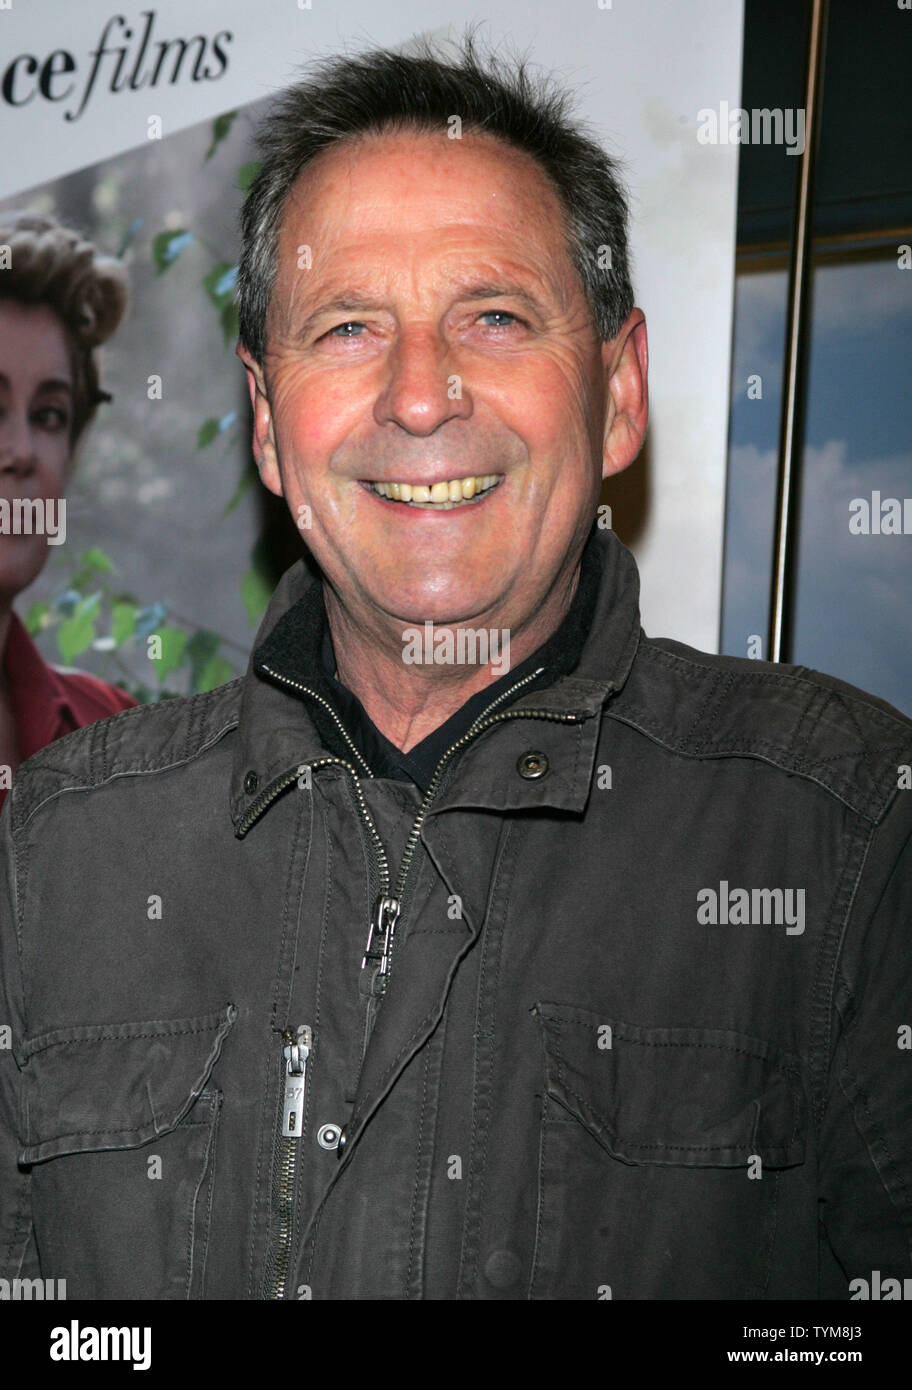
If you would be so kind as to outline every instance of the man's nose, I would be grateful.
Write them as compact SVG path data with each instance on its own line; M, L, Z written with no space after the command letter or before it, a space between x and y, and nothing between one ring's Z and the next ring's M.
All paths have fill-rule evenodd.
M449 419L468 417L472 411L471 396L456 369L447 346L433 329L423 327L403 331L386 359L386 380L376 400L374 414L378 424L394 422L411 434L428 436Z

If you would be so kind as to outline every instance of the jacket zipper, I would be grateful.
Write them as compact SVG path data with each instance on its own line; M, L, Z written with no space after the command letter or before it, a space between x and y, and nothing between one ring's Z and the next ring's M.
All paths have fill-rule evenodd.
M374 846L380 889L374 905L361 969L365 969L369 959L375 966L374 980L380 982L376 993L385 993L390 976L395 930L399 920L407 877L424 822L438 792L444 771L455 754L492 725L513 718L535 718L564 723L579 722L581 715L544 710L492 711L542 673L541 667L498 696L461 737L446 750L437 765L406 842L393 894L388 857L366 803L356 769L349 760L330 756L306 764L313 770L326 765L340 765L350 773L359 814ZM291 1252L297 1148L303 1123L304 1069L312 1042L311 1029L302 1028L296 1041L288 1029L283 1035L286 1064L286 1091L278 1160L277 1203L279 1223L276 1247L267 1286L267 1298L284 1300ZM374 775L331 705L313 690L264 666L264 672L287 687L316 700L329 712L368 778ZM302 763L279 777L250 808L238 826L242 836L270 804L299 777ZM366 1051L376 1002L372 983L362 1054Z
M547 710L510 710L492 713L497 707L539 676L544 668L538 668L504 691L481 713L466 732L445 751L437 765L408 836L393 892L388 859L380 837L366 804L356 770L348 760L334 757L321 758L308 765L313 769L330 764L342 765L351 773L359 813L375 848L380 888L373 909L361 968L365 969L369 960L377 967L381 993L385 992L389 980L395 931L401 917L403 897L411 864L424 822L439 790L442 777L453 755L494 724L515 718L538 718L555 722L578 723L581 715ZM315 700L328 711L368 777L374 776L330 703L308 687L265 666L261 670L283 685ZM249 809L239 826L239 833L244 834L271 802L300 775L297 768L284 774Z
M313 1044L312 1029L307 1025L301 1025L294 1032L288 1027L282 1033L285 1081L281 1132L276 1160L276 1204L278 1223L273 1256L267 1281L266 1295L268 1299L285 1300L293 1230L295 1181L299 1143L302 1135L304 1118L306 1066Z

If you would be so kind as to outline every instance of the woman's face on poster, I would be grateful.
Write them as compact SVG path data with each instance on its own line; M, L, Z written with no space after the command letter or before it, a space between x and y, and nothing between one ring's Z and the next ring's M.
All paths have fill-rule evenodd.
M34 516L34 508L20 504L36 502L43 504L61 498L71 455L71 429L73 413L73 375L63 322L47 304L29 304L0 297L0 597L9 600L34 581L48 557L48 537L31 524L31 534L25 533L26 517Z

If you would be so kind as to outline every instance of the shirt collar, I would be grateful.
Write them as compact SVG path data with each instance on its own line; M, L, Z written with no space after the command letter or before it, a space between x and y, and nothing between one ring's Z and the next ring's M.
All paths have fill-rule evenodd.
M300 766L331 752L348 760L365 776L369 768L335 709L333 691L321 666L320 653L325 619L320 572L309 558L300 559L281 579L258 632L243 683L238 740L230 793L232 817L240 834L240 824L249 824L249 814L272 790L277 792L296 762ZM600 555L601 569L592 616L584 637L581 655L571 675L561 675L544 694L523 694L516 703L517 710L525 702L594 715L611 693L619 690L627 679L639 640L639 580L634 558L613 533L593 527L591 542Z
M523 681L521 694L549 687L562 675L570 674L577 665L592 621L602 572L602 557L593 533L584 550L579 581L571 605L557 631L522 663L471 696L453 715L405 754L375 726L357 696L335 678L335 657L328 622L324 622L319 656L321 671L329 685L336 711L344 722L375 776L414 782L422 792L426 791L445 751L459 740L490 704ZM289 652L287 657L293 668L301 653Z

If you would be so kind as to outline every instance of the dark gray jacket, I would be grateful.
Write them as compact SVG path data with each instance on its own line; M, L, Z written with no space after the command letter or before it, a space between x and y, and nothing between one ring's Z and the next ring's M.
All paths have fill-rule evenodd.
M424 801L414 785L367 776L332 715L302 681L254 673L208 694L131 710L54 743L21 768L0 825L0 1076L0 1275L66 1279L69 1298L848 1298L851 1281L912 1273L912 950L910 934L912 724L884 702L810 670L711 656L641 633L635 563L614 536L600 535L604 566L592 631L574 674L497 706L447 759ZM281 580L257 640L320 606L319 586L300 563ZM402 904L384 951L390 912L377 925L362 969L371 914L382 897Z

